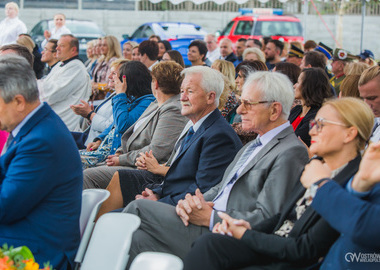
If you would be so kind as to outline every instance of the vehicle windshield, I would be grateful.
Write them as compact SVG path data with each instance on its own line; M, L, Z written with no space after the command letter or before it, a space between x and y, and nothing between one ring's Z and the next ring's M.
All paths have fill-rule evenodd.
M232 21L228 23L226 27L222 30L221 35L221 36L225 36L229 35L229 34L234 23L234 21Z
M254 28L253 35L272 36L302 36L302 28L300 23L298 22L280 21L257 21Z
M80 34L94 34L96 35L101 34L102 31L100 29L96 24L91 22L85 21L68 21L67 19L66 24L67 28L69 28L73 35ZM52 21L49 21L49 27L51 30L54 26Z
M198 35L203 34L202 32L204 31L200 30L197 30L197 29L194 25L184 24L170 24L166 25L161 25L165 32L168 36L183 35Z

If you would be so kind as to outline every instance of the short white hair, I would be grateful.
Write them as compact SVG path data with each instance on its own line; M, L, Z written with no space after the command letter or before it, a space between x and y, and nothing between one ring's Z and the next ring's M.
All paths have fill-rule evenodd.
M255 47L251 47L253 48L246 48L243 53L243 60L245 60L246 56L249 54L256 54L259 61L263 62L264 63L266 62L264 53L259 49Z
M213 34L207 34L206 36L205 34L204 40L206 43L206 38L209 37L211 37L214 42L217 42L217 39L215 35Z
M245 83L243 87L243 91L247 88L254 86L260 91L261 91L263 100L270 101L274 101L279 102L282 106L282 114L284 119L288 119L289 114L294 100L294 95L293 86L289 79L286 75L277 72L259 71L250 74L247 78Z
M200 74L202 77L200 84L201 88L207 93L211 92L215 92L216 95L214 104L218 107L220 97L224 89L224 79L222 74L218 71L205 66L194 66L185 69L180 73L184 76L195 74Z

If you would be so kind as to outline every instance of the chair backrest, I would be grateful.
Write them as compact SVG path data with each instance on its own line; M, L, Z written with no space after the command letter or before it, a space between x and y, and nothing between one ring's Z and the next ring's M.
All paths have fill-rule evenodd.
M153 252L143 252L137 256L134 260L131 265L130 270L142 270L140 269L149 270L183 270L183 264L182 260L178 257L170 254L165 253Z
M124 270L127 264L129 256L129 249L131 244L133 232L140 226L140 218L136 215L124 213L107 213L99 218L96 224L81 267L81 270L102 270L106 269L119 270Z
M78 264L82 262L93 228L95 223L94 222L97 214L102 203L110 196L110 192L106 190L100 189L88 189L83 191L82 196L82 202L80 220L81 243L80 244L74 261Z

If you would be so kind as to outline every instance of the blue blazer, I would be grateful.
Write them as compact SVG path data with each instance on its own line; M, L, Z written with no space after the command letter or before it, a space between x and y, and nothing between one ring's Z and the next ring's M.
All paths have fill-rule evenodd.
M103 141L112 129L115 128L115 131L112 143L111 148L110 154L114 154L121 145L121 138L125 131L136 122L146 109L155 99L155 98L152 94L148 94L143 96L136 99L129 99L125 93L121 93L116 95L112 98L113 114L113 123L100 134L96 137Z
M173 205L176 205L179 200L184 198L187 193L195 194L195 191L198 187L203 194L221 181L225 170L232 161L239 150L242 146L242 144L236 133L228 123L222 116L220 112L216 109L209 115L192 137L185 147L180 152L177 157L172 163L161 186L153 190L161 197L159 201Z
M69 131L63 122L52 110L46 103L25 123L7 150L0 158L0 245L7 244L14 247L25 245L30 248L39 264L50 261L54 269L67 269L68 263L72 265L80 240L79 219L81 208L81 200L83 176L80 158L74 141Z
M379 269L380 263L380 184L376 185L367 196L361 199L349 193L343 188L336 183L331 181L322 186L318 191L311 205L334 229L340 232L340 236L331 248L322 264L321 269ZM375 252L378 257L372 262L359 261L366 258L359 258L359 254L374 254Z

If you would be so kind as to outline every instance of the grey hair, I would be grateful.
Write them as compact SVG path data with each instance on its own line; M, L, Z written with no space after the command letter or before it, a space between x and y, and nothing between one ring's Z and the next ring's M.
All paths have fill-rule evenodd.
M30 65L24 58L14 54L9 54L5 55L0 55L0 96L6 104L12 101L16 95L21 95L25 98L26 102L31 103L36 102L39 98L39 93L35 76L34 72Z
M286 75L277 72L259 71L249 75L243 87L243 91L247 88L254 86L257 89L263 94L262 99L266 101L274 101L279 102L282 106L282 114L285 120L288 118L294 99L294 95L293 86L289 79Z
M216 96L214 105L215 104L217 108L219 105L219 100L224 88L224 82L223 75L218 71L205 66L195 66L184 69L181 73L183 76L195 74L200 74L202 77L200 84L202 89L207 93L211 92L215 92Z
M204 40L208 37L212 37L213 39L213 41L217 42L217 36L216 38L215 34L207 34L204 39Z
M231 40L227 38L222 38L224 39L221 39L219 43L223 43L221 42L225 41L229 44L230 44L231 47L233 44Z

